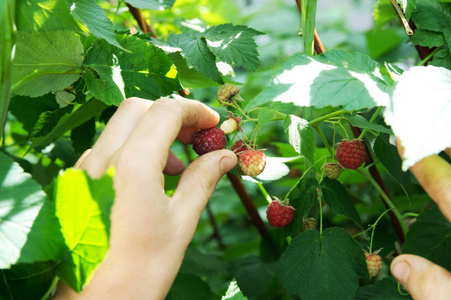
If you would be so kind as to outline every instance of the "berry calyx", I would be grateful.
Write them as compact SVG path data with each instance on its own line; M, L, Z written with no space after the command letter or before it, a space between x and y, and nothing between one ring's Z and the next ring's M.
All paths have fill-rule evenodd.
M351 140L353 141L348 140L344 140L338 144L336 152L336 156L338 161L344 168L356 170L359 167L365 162L366 154L365 150L365 146L362 140L358 139Z
M266 165L266 157L262 150L254 150L250 149L245 151L238 155L238 160L237 169L240 174L255 177L262 173Z
M243 152L247 150L251 150L252 148L246 144L246 143L241 140L237 140L231 150L238 156L242 154Z
M382 268L382 259L380 255L378 255L381 250L381 249L373 253L371 252L372 251L368 252L366 250L362 249L363 250L366 257L366 261L368 270L371 278L375 277Z
M326 163L321 167L324 168L324 172L326 175L328 177L332 179L336 179L341 175L343 168L339 163Z
M316 220L317 219L311 218L305 218L303 222L302 231L313 229L316 229L318 224Z
M238 101L243 101L243 99L238 94L240 90L238 87L233 84L229 83L226 83L220 87L217 92L217 98L220 104L226 106L235 104Z
M226 143L226 139L224 131L217 127L201 130L195 133L193 140L193 149L198 155L202 155L209 152L216 150L224 149Z
M283 228L292 222L295 212L295 208L291 206L284 204L281 200L274 196L274 201L271 202L267 208L266 213L267 218L270 225L277 228Z

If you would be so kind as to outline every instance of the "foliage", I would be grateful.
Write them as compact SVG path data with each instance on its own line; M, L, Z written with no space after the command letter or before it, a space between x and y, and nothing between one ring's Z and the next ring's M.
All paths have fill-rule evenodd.
M438 153L450 161L442 151L451 145L451 4L447 0L397 0L401 14L416 25L413 35L408 37L389 0L380 0L373 7L366 1L348 1L325 4L321 1L302 1L300 13L295 1L152 0L111 1L77 0L42 0L38 1L8 0L0 3L1 56L0 93L0 123L2 127L0 160L0 299L49 299L57 280L63 280L77 292L81 291L108 250L111 207L114 199L113 170L95 181L82 171L72 169L79 155L91 146L124 98L139 97L154 100L165 96L197 99L216 109L223 116L242 117L242 132L228 134L228 149L240 138L251 146L266 149L267 163L264 173L255 178L241 176L245 192L253 199L254 214L248 212L240 190L226 178L221 180L204 214L167 299L404 299L388 269L391 259L402 252L421 255L451 271L451 263L447 256L451 226L407 169L425 157ZM363 139L368 151L367 162L357 170L343 170L338 180L327 178L322 168L325 162L334 162L337 142L355 137ZM283 229L270 228L265 219L255 231L253 218L262 218L272 195L283 199L296 209L293 222ZM383 249L384 267L378 276L369 280L363 249ZM215 98L217 88L226 82L240 86L239 98L245 100L223 107ZM187 164L195 153L177 140L171 150ZM327 51L314 55L315 26ZM177 185L178 177L165 176L166 193L171 196ZM316 218L320 228L304 231L303 225L306 218ZM152 33L140 27L130 9L151 25ZM399 157L394 141L399 136L405 148L404 161Z

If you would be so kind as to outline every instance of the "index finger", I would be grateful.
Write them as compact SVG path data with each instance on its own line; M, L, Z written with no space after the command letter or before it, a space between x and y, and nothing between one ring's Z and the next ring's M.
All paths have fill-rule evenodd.
M120 172L120 166L123 162L128 167L135 172L141 172L144 177L161 174L166 164L168 156L168 150L178 135L181 129L189 127L193 128L204 129L214 127L219 121L219 115L207 106L198 101L193 100L164 98L156 100L139 122L123 146L118 152L115 159L116 171Z

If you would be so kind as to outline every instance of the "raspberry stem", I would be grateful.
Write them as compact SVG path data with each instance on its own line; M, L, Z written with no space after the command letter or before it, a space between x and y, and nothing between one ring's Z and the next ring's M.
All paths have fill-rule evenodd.
M335 117L349 112L345 110L340 110L330 113L318 118L311 121L310 120L310 124L313 126L317 126L316 125L333 117Z
M376 119L380 113L383 108L382 106L381 106L376 109L376 110L373 114L369 121L371 123L373 123ZM361 133L359 137L357 138L363 140L364 137L368 131L368 130L366 127Z
M318 125L313 126L313 127L318 133L321 139L325 145L329 152L332 157L334 156L334 151L332 147L329 144L325 136L322 131L319 127Z
M373 240L375 229L378 223L383 216L391 210L392 210L392 208L388 208L390 209L385 210L378 218L372 226L372 232L370 241L370 245L369 248L371 254L372 252L372 248Z
M261 182L257 182L257 184L260 190L264 196L268 203L269 205L272 201L271 198L269 194L266 190Z

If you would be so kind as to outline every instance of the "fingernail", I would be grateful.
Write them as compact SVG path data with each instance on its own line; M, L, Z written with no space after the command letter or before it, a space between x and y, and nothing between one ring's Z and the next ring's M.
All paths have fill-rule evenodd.
M230 171L236 164L236 157L231 157L233 156L225 155L227 156L223 156L220 162L220 166L222 170L223 174L224 174Z
M392 266L391 271L394 277L403 285L406 283L410 273L410 268L409 264L404 261L400 261L398 262L397 262Z

